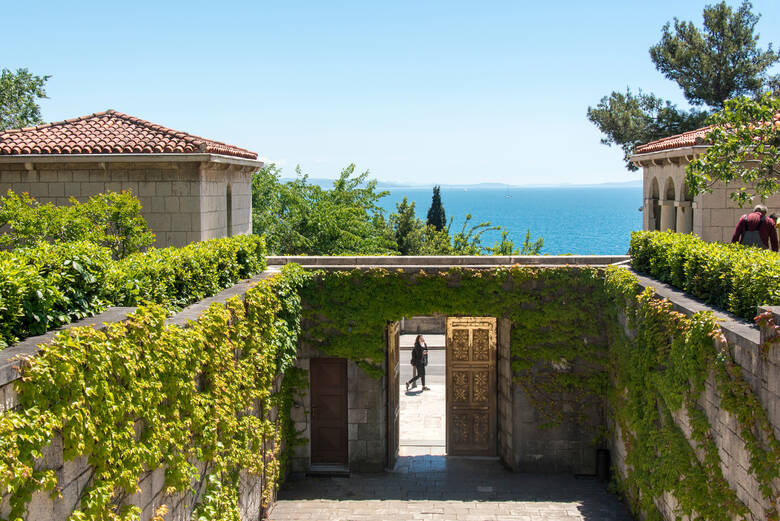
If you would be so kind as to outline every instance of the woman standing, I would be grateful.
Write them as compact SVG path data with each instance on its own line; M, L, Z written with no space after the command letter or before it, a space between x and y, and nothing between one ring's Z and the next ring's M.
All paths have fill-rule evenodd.
M427 365L428 357L427 345L425 342L423 335L417 335L411 355L411 364L416 368L417 374L410 380L406 382L406 390L408 391L411 385L415 383L418 378L421 379L422 387L422 391L430 390L425 384L425 366Z

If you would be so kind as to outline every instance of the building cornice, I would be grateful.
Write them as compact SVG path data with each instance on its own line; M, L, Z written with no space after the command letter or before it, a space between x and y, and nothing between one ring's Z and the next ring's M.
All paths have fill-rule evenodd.
M689 162L695 157L705 152L711 145L694 145L690 146L651 152L640 154L636 154L630 157L630 161L638 167L659 166L666 164L678 164L682 162Z
M8 163L23 164L30 163L34 164L55 163L149 163L158 162L179 163L188 162L201 163L212 163L259 168L265 166L262 161L246 159L232 156L204 153L129 153L125 154L38 154L16 155L0 155L0 164Z

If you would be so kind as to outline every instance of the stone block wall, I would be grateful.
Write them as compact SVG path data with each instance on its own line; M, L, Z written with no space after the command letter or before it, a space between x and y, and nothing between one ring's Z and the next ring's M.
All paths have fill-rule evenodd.
M760 346L775 333L767 329L763 331L731 315L713 310L707 306L666 285L645 277L639 277L640 285L654 287L658 295L671 301L677 311L690 315L698 311L711 310L721 320L720 325L727 340L733 361L741 368L743 376L752 389L765 411L774 430L775 438L780 439L780 345L774 344L763 357ZM705 381L705 389L697 403L707 416L714 442L718 450L724 477L737 496L749 509L754 519L765 519L770 505L760 492L757 481L750 471L750 457L735 417L720 407L721 400L713 375ZM620 429L615 427L611 447L612 462L622 477L627 476L626 449ZM671 521L678 518L675 512L678 500L671 494L667 493L654 500L665 519ZM686 411L673 411L674 421L684 434L693 448L696 449L696 442L691 439L691 429ZM780 307L768 308L773 313L775 322L780 325ZM621 323L629 337L634 333L626 328L625 320L621 319ZM780 490L780 478L772 485L775 491ZM697 451L697 456L702 459L703 451Z
M251 173L255 168L209 163L189 162L85 163L42 163L0 163L0 194L4 195L10 189L18 193L26 192L40 202L67 205L71 196L81 201L103 192L129 190L138 198L142 206L141 213L156 236L156 247L183 246L192 242L227 236L227 185L231 185L232 235L251 233Z
M379 472L384 469L387 449L387 413L386 409L387 377L376 379L364 372L355 362L347 360L348 421L348 466L351 471L360 472ZM307 388L302 397L293 406L291 414L299 435L308 439L306 443L295 448L292 460L292 471L299 473L310 471L311 465L311 399ZM327 357L313 347L303 344L299 348L296 366L308 370L311 358Z
M712 193L706 193L696 196L693 200L693 232L706 241L729 243L739 218L752 210L752 206L741 208L729 197L730 193L736 191L739 186L734 183L719 183L713 188ZM651 216L653 211L651 207L653 179L657 180L659 191L659 199L663 202L665 195L664 191L667 180L672 178L675 191L675 203L685 200L684 191L687 161L683 156L670 161L663 159L654 164L646 164L643 169L643 181L644 185L643 230L652 230ZM775 194L764 203L769 209L769 213L780 212L780 194Z
M24 517L25 521L65 521L79 504L81 494L89 484L92 477L92 470L85 455L68 461L63 459L63 442L60 434L55 434L52 442L43 452L43 457L35 463L37 467L55 470L62 498L52 499L49 492L38 492L34 494ZM200 477L187 492L170 495L165 493L165 467L142 474L138 484L140 491L125 498L123 503L137 506L142 510L141 521L148 521L162 504L168 507L167 521L191 521L193 512L206 490L208 465L193 459L192 463L197 469ZM0 351L0 413L19 407L14 383L21 377L16 370L17 358L34 356L38 351L38 345L51 341L57 331L52 331L37 337L32 337ZM214 296L192 305L169 319L168 325L185 326L188 320L194 320L213 303L222 303L233 296L242 295L259 279L270 276L272 272L265 272L248 281L244 281ZM260 519L263 514L262 503L263 478L243 472L240 476L239 508L242 519ZM104 323L122 322L136 308L110 308L106 312L66 326L62 329L80 326L103 327ZM9 513L9 496L0 497L0 518L7 518ZM276 377L273 390L278 391L281 385L281 377ZM278 412L274 409L270 412L272 420Z

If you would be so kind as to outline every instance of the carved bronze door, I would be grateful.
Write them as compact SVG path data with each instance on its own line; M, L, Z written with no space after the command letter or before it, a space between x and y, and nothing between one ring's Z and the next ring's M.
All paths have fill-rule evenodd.
M447 454L455 456L495 456L497 431L496 396L496 319L488 317L449 317L447 321L447 333L446 337L447 351Z
M399 409L400 377L400 358L399 354L400 340L400 322L393 322L387 326L387 416L387 468L394 469L399 451L400 423Z

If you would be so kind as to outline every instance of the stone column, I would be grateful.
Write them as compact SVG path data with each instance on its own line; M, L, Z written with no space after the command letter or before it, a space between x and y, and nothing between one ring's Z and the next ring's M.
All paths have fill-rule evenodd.
M669 230L676 231L676 210L674 201L666 201L666 200L661 203L661 217L660 230L665 231Z
M691 203L687 201L676 202L676 230L678 233L687 234L692 232L693 228L693 213Z

